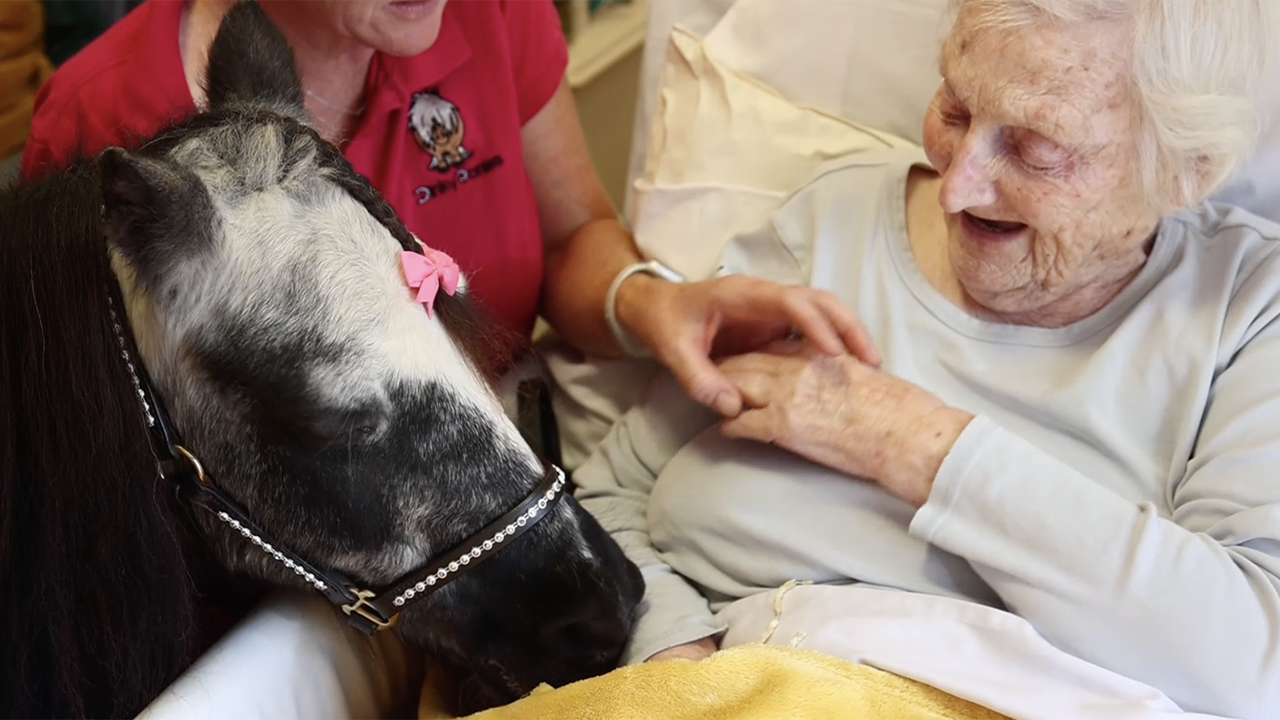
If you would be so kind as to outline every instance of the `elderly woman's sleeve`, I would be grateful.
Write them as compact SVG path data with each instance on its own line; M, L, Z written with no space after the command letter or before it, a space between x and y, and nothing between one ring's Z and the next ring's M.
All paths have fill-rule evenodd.
M982 416L967 428L941 467L929 499L912 520L910 532L969 561L1014 612L1027 618L1047 639L1075 655L1160 689L1185 709L1251 719L1280 717L1280 305L1273 287L1255 290L1255 308L1221 359L1186 471L1171 479L1165 514L1150 503L1131 502ZM1260 278L1280 268L1266 267L1253 274Z
M714 423L714 416L704 407L691 400L668 373L661 373L654 381L646 398L618 421L592 455L574 474L577 501L600 522L643 573L646 589L639 619L622 662L629 664L639 662L661 650L717 634L723 629L716 621L707 601L692 585L663 562L651 540L649 529L649 497L653 486L664 465L693 435Z

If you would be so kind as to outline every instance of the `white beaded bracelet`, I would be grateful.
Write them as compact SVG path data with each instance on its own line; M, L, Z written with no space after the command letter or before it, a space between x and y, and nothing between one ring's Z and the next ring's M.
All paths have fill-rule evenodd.
M616 316L616 295L619 288L626 279L636 273L645 273L675 283L683 283L685 278L671 268L657 260L649 260L629 265L622 269L615 277L610 286L605 299L605 318L618 343L626 353L632 357L650 357L651 352L622 327Z

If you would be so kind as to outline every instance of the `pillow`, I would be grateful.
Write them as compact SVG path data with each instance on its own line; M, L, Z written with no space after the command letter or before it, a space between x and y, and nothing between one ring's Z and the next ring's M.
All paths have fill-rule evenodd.
M773 88L795 104L809 106L861 124L880 129L920 145L923 114L941 80L938 70L940 22L947 0L827 0L804 3L774 0L738 0L706 38L708 49L724 68L753 78Z
M674 25L681 25L706 38L709 52L724 69L757 79L792 102L852 120L919 144L922 113L938 84L936 68L939 22L946 0L822 0L814 3L795 0L650 0L650 21L642 64L628 179L629 188L641 176L669 35ZM628 219L634 217L634 194L628 190L625 208Z
M909 144L903 139L790 101L760 81L724 68L712 55L710 37L706 42L679 25L670 34L641 176L635 183L633 228L642 253L662 260L691 280L709 277L715 272L720 249L729 237L758 227L785 197L823 162L863 150Z
M657 91L658 79L668 51L668 38L674 26L679 24L700 36L706 36L734 5L736 0L648 0L646 36L640 59L641 65L637 85L635 114L633 120L626 184L628 191L624 193L623 216L628 218L632 216L630 185L639 174L648 140L649 122Z

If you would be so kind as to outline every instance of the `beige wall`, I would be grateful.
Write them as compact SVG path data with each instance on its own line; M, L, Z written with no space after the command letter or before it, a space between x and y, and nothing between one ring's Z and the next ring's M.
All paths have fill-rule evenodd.
M632 128L637 99L637 89L642 53L638 47L620 59L603 72L575 91L575 100L593 162L616 209L620 212L624 205L626 175L629 163Z

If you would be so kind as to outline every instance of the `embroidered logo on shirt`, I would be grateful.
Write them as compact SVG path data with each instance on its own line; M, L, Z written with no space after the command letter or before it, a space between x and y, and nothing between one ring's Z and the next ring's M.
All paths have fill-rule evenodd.
M504 161L501 155L496 155L477 163L471 168L457 168L452 178L447 178L415 188L414 193L417 204L422 205L434 198L462 189L468 182L485 175L501 167Z
M471 154L463 145L465 127L462 116L457 106L433 90L424 90L412 94L408 116L408 125L420 148L432 156L430 168L443 173L465 161Z

